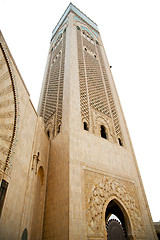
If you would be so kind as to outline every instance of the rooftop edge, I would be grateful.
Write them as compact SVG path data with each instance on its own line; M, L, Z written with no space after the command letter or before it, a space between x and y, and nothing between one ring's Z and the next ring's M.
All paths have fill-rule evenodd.
M69 13L70 12L72 11L73 12L86 22L93 28L97 31L99 32L98 28L96 23L94 22L89 18L82 12L76 7L71 3L69 5L60 19L56 26L53 30L52 32L52 36L51 39L52 39L54 35L57 31L60 26Z

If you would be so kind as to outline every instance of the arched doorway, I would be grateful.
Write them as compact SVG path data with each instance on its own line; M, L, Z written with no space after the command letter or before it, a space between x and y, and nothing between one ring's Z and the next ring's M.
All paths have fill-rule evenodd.
M44 183L44 170L42 166L40 166L38 170L37 179L36 187L36 191L34 207L34 212L32 226L32 230L31 239L37 240L41 239L42 235L43 222L44 204L44 197L45 192Z
M107 240L123 240L132 239L131 235L131 231L130 222L127 214L123 206L115 199L114 199L110 201L106 209L105 215L105 219L107 235Z
M25 228L22 235L21 240L27 240L28 236L28 232L26 228Z

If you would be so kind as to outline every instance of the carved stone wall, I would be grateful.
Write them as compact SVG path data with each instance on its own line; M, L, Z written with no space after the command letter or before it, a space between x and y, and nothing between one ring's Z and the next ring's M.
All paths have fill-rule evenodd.
M66 34L66 28L64 27L68 26L65 24L58 32L54 38L52 40L49 55L49 62L46 76L45 83L42 100L42 103L40 107L40 116L43 117L44 121L47 122L50 117L55 113L54 131L53 135L56 135L57 132L59 127L62 123L62 111L63 93L64 71L65 54Z
M104 114L102 113L101 113L93 108L91 108L91 114L92 126L92 130L94 134L100 136L100 129L101 125L104 125L106 129L107 139L111 142L117 143L116 138L114 132L113 124L112 123L112 119Z
M143 238L144 232L143 223L141 217L141 213L139 205L137 198L136 188L134 183L115 178L97 173L87 170L84 171L85 187L86 213L86 217L88 228L88 235L94 236L93 235L103 236L105 231L106 231L105 226L105 221L104 217L107 205L113 199L115 199L121 203L125 210L127 215L130 220L132 235L137 239Z
M101 52L102 51L102 47L100 43L100 38L98 33L97 33L86 24L79 20L77 20L75 24L77 25L77 42L78 54L79 76L80 96L81 112L82 122L86 122L88 126L89 131L93 131L96 134L93 130L93 128L98 128L97 122L91 122L91 112L93 109L101 115L107 121L110 117L110 122L112 126L112 137L108 140L110 140L124 146L124 141L119 121L119 117L118 117L113 94L110 85L106 69L106 67L110 66L105 66ZM108 126L104 125L106 127Z
M54 135L56 131L55 130L55 111L46 122L45 125L45 131L49 138L52 139L54 138Z
M12 166L11 153L15 139L16 130L17 118L17 98L15 90L15 82L12 69L12 64L9 59L8 54L8 50L6 45L1 35L0 36L0 174L7 173L5 174L10 175Z

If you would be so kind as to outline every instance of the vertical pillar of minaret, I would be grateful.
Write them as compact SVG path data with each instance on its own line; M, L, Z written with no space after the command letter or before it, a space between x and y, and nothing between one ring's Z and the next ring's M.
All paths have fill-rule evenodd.
M62 123L62 130L65 131L78 131L81 127L81 120L80 103L79 82L78 61L77 45L76 36L76 29L74 25L73 13L69 12L71 13L68 16L68 26L66 32L66 47L65 60L64 81L64 87L63 102Z

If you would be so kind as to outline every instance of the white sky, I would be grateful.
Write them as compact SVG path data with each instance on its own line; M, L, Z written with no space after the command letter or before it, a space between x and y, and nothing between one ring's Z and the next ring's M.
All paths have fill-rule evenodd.
M102 39L110 65L112 65L112 71L124 113L137 159L151 212L154 221L160 221L160 139L160 107L159 109L160 101L159 87L160 77L160 0L98 0L73 0L72 3L94 21L98 24ZM0 28L3 34L31 96L31 99L36 109L37 107L49 46L50 39L52 31L70 2L66 0L0 0Z

